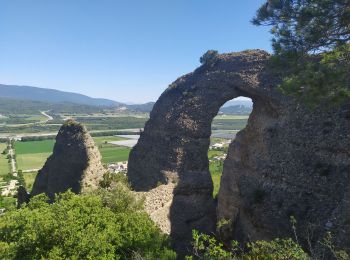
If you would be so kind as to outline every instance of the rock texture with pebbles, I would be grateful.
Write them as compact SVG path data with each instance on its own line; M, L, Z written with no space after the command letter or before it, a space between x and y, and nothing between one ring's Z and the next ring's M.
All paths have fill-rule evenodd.
M350 252L350 207L349 203L350 185L350 104L335 108L307 109L292 99L283 95L275 89L280 80L267 72L265 68L269 56L265 51L252 50L237 53L223 54L203 65L193 72L178 79L161 95L154 107L137 144L130 153L128 175L134 190L145 191L155 188L159 183L174 183L174 194L170 210L171 235L175 249L182 255L190 245L192 228L205 232L215 232L217 220L225 220L217 231L224 239L237 239L242 242L253 240L293 236L289 217L293 215L296 219L300 242L307 247L308 241L316 247L327 231L333 232L334 244ZM207 153L210 141L211 123L224 103L239 96L249 97L253 100L254 106L246 128L240 132L231 144L225 162L217 203L212 197L213 186L209 171Z
M161 185L147 192L140 192L139 194L143 195L145 199L145 203L144 204L145 210L151 218L161 230L164 234L171 234L170 209L173 197L174 184L170 183L166 185Z

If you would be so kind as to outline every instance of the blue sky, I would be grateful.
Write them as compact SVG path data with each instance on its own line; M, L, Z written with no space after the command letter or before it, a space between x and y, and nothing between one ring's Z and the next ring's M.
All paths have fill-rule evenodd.
M269 28L253 26L250 21L258 7L266 1L259 0L124 0L1 0L0 4L0 83L36 86L76 92L95 97L103 97L125 102L140 102L155 101L165 88L178 77L193 70L199 66L199 58L207 49L215 49L221 53L256 48L271 51Z

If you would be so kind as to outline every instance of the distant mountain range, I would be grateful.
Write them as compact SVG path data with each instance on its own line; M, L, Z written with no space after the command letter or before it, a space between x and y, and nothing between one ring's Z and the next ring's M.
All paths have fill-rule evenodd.
M28 86L6 85L0 84L0 97L11 99L26 100L37 101L49 103L61 103L65 102L69 103L85 105L93 106L97 106L114 107L122 106L125 105L119 102L107 99L98 98L94 98L84 95L76 93L68 92L61 91L52 89L42 88Z
M83 111L90 113L103 111L103 109L110 109L124 111L132 111L145 113L149 113L152 109L155 103L156 102L150 102L143 104L134 104L130 105L120 102L108 99L94 98L84 95L76 93L62 91L51 89L28 86L8 85L0 84L0 113L11 112L22 110L24 112L30 110L51 110L63 112L78 111ZM252 100L231 100L224 105L220 110L221 113L228 114L249 114L252 109Z
M17 108L25 110L23 111L36 109L47 110L51 109L57 111L65 112L74 111L75 108L79 111L94 112L99 112L105 109L110 109L129 110L137 112L150 112L155 102L150 102L143 104L138 104L128 105L114 100L98 98L94 98L84 95L76 93L61 91L53 89L41 88L29 86L8 85L0 84L0 112L4 113L6 111L17 111Z
M220 113L228 115L245 115L250 114L252 110L252 106L236 105L232 105L230 106L221 107L220 109L219 112Z
M244 100L242 99L235 99L230 101L229 101L224 104L223 107L224 109L224 107L237 106L241 106L248 107L252 108L253 104L253 102L249 99Z

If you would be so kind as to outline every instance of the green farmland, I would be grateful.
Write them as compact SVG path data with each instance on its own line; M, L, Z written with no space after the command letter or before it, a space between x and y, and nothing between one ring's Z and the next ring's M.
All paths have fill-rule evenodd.
M40 169L44 164L47 158L51 155L55 141L56 140L43 140L39 141L15 142L15 149L17 161L17 165L19 170L25 170ZM106 164L108 163L128 160L129 153L131 149L127 147L118 146L106 143L106 142L124 140L125 138L118 137L112 136L102 136L100 137L93 137L96 145L100 151L102 158L102 163ZM4 166L8 167L7 160L5 165Z
M17 155L22 154L26 154L45 153L50 153L52 152L55 141L56 140L50 140L31 141L21 142L16 142L15 145L15 150Z
M1 154L7 146L7 144L5 143L0 143L0 177L8 174L10 170L8 161L6 157L6 155Z
M214 161L216 162L211 162L209 166L209 171L210 171L213 183L214 190L213 191L213 195L214 197L218 194L220 186L221 177L223 169L223 162L219 161Z
M114 146L108 147L103 147L100 151L102 158L102 163L107 164L107 163L123 161L127 161L128 159L131 148L118 146L112 145Z
M18 170L22 170L38 169L43 166L46 160L52 152L55 140L43 140L39 141L17 142L15 144L15 150Z
M40 169L52 152L55 140L44 140L41 141L16 142L15 147L18 169L23 170ZM110 144L107 142L113 141L126 140L124 138L113 136L102 136L100 137L94 137L95 144L98 148L102 157L102 163L105 164L122 161L127 161L131 150L131 148ZM214 196L218 193L222 171L222 162L215 161L210 163L209 169L213 180L214 188L213 194ZM24 172L24 176L27 188L30 190L37 172ZM9 165L5 156L2 156L0 162L0 170L6 174L8 173ZM216 150L208 150L208 159L221 155L225 152ZM4 144L0 144L0 148L5 149L6 145ZM222 139L216 138L215 141L218 141Z
M130 148L121 146L117 146L112 144L108 144L107 142L114 141L126 140L126 138L119 137L113 136L102 136L100 137L93 137L95 143L98 147L102 157L102 163L105 164L122 161L127 161L129 156Z

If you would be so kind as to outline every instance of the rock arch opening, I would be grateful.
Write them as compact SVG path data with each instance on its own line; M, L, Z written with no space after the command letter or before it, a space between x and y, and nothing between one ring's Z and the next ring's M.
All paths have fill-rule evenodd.
M211 128L210 145L208 151L209 169L213 183L213 197L215 198L219 191L224 162L227 156L229 146L234 139L237 133L245 128L250 114L253 108L253 101L249 98L241 96L226 102L219 110L218 114L214 118L212 122Z

